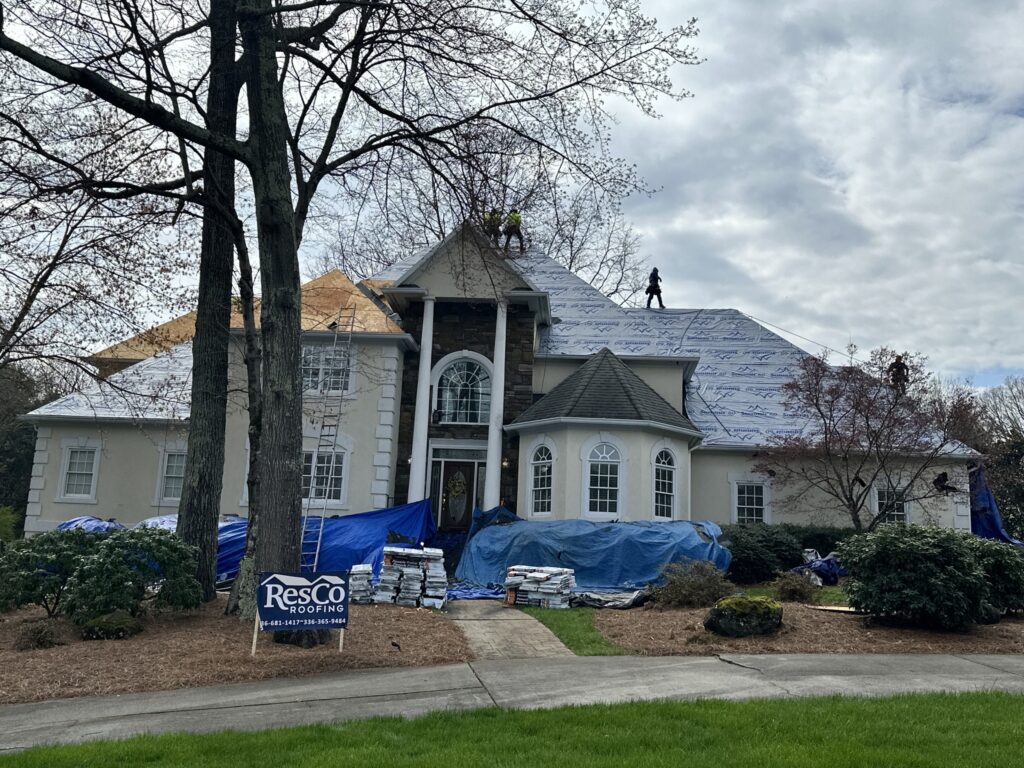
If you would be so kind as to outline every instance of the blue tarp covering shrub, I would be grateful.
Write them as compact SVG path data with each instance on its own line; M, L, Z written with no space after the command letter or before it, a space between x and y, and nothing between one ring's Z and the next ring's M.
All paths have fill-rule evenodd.
M115 611L124 611L133 616L138 616L150 605L158 609L182 610L198 607L201 599L200 586L196 577L197 549L186 544L172 532L154 528L139 528L116 531L101 540L91 555L83 560L68 583L66 611L79 625Z
M731 525L723 527L720 542L730 551L732 558L728 571L729 579L740 584L752 584L773 580L778 572L786 571L803 563L802 548L795 537L780 527L763 524Z
M988 592L984 571L975 556L972 542L966 535L950 529L915 525L887 524L870 533L850 538L839 547L839 558L851 576L845 585L851 607L879 617L893 618L910 624L930 628L959 630L973 624L982 611Z
M547 521L520 521L483 527L467 541L456 575L460 581L482 585L503 583L508 566L519 564L573 568L578 590L615 590L634 589L660 581L663 570L671 564L705 559L723 571L729 567L730 553L715 540L721 529L713 523L671 522L596 523L582 520Z
M0 609L7 610L33 604L43 607L49 618L62 611L69 581L87 555L91 554L102 540L100 536L87 533L81 528L64 531L52 531L12 543L0 557Z
M59 524L57 530L61 531L80 530L90 533L107 533L115 530L124 529L123 525L113 520L105 520L92 516L81 516L70 519Z

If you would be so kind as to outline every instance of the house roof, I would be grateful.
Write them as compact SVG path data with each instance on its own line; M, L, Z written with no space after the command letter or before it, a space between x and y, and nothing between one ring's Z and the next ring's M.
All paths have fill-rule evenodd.
M613 421L650 422L683 431L699 437L701 432L691 421L676 410L606 347L590 358L578 369L525 411L513 422L513 426L522 426L532 423L552 420Z
M334 270L309 281L301 286L301 308L300 323L303 331L328 330L328 326L337 319L342 310L352 309L355 317L353 331L367 333L403 333L396 321L370 299L340 271ZM165 351L194 338L196 313L192 311L148 330L95 353L85 360L94 364L111 361L133 363ZM243 329L243 318L237 302L233 302L230 323L231 330ZM258 297L255 301L256 325L260 325Z

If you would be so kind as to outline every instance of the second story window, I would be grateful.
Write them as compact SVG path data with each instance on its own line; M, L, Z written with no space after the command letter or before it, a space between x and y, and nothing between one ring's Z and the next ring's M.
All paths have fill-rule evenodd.
M438 420L442 423L467 424L485 424L489 417L491 390L490 376L483 366L473 360L461 359L449 364L441 374L438 382L437 401Z
M350 371L348 350L324 345L305 344L302 349L302 383L304 392L342 394L349 390Z

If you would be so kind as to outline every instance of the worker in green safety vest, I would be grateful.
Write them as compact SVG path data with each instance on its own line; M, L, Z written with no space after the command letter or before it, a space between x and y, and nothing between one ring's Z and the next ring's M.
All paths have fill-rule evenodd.
M492 208L489 213L485 213L483 221L484 225L484 231L488 238L490 238L496 248L498 246L501 234L502 216L498 209Z
M505 236L504 249L508 251L511 239L514 235L518 241L520 253L524 251L524 242L521 229L522 217L517 209L513 208L506 217L503 231Z

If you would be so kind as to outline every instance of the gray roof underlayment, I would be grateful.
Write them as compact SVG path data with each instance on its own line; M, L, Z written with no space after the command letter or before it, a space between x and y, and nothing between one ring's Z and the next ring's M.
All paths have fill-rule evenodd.
M606 347L594 355L578 369L520 415L512 424L521 426L532 423L560 419L595 421L621 421L652 422L686 432L695 437L701 436L697 427L675 409Z
M804 424L784 411L782 385L794 377L799 362L807 353L735 309L679 309L649 310L620 307L588 283L546 256L530 251L507 258L507 264L549 297L553 324L539 328L538 356L579 358L593 355L606 348L620 358L700 359L685 394L685 416L704 436L703 447L738 448L763 446L771 435L800 433ZM29 414L29 419L176 420L187 419L191 368L191 344L182 344L169 352L145 360L110 378L110 384L92 382L83 392L66 396ZM435 252L427 248L373 276L374 281L396 281Z

